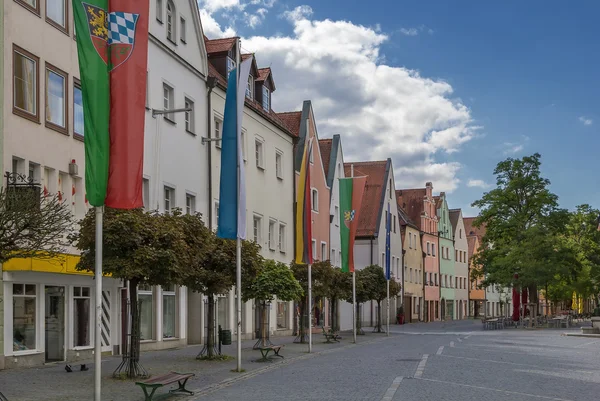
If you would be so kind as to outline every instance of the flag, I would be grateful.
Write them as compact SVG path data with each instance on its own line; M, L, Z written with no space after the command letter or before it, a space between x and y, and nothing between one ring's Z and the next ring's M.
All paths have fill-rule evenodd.
M72 185L72 205L75 205L75 200L76 190L75 185Z
M147 59L149 2L140 0L73 0L73 7L83 100L86 191L91 205L128 209L142 206L142 179Z
M312 218L311 195L310 172L310 159L312 151L312 138L306 138L302 159L300 173L298 180L296 199L296 235L295 262L301 264L313 264L312 234Z
M248 58L239 67L239 81L244 85L237 85L237 76L238 68L233 69L229 75L226 96L221 144L221 165L218 226L217 237L228 239L246 239L246 204L245 177L241 131L246 86L253 58ZM238 185L238 165L239 167L239 188Z
M386 226L386 240L385 261L386 279L389 280L391 279L391 274L390 245L391 223L391 219L390 204L388 203L387 217Z
M342 272L354 272L354 243L358 226L359 216L366 181L366 177L356 177L352 178L340 178L339 181L340 216L343 220L340 225L342 268Z

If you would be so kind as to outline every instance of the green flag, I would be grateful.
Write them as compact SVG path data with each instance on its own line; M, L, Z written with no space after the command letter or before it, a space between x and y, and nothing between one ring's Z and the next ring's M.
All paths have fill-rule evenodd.
M340 231L341 240L342 272L354 272L354 246L355 238L359 222L359 217L366 180L366 176L353 178L343 178L339 179L339 189L341 218Z
M105 202L108 177L109 159L109 98L110 94L108 60L108 0L73 0L73 8L80 73L84 120L85 174L86 196L91 206L102 206Z

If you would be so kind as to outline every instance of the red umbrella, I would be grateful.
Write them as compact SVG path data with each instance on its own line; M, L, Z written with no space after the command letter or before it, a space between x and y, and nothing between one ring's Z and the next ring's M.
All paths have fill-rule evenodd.
M528 292L526 288L523 288L522 291L522 302L524 310L523 315L523 316L527 316L528 315L528 311L526 305L528 302Z
M520 317L519 318L520 312L520 298L519 293L515 286L513 286L512 293L513 309L512 320L515 321L519 321ZM518 274L514 274L515 283L518 278Z

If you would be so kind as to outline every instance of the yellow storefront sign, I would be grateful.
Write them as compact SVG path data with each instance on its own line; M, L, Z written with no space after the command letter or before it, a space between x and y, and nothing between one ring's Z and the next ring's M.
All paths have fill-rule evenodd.
M35 258L11 259L2 265L2 270L7 271L30 271L52 273L93 276L93 272L81 271L77 271L76 266L80 258L79 256L75 255L62 254L52 258Z

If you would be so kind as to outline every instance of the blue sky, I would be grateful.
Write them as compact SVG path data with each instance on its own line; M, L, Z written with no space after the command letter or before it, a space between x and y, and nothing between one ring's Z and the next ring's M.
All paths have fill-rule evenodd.
M433 180L434 190L447 190L451 207L462 207L467 215L475 213L467 206L493 184L493 170L497 162L507 157L517 157L538 152L542 155L543 174L553 182L551 188L560 198L561 206L571 208L580 203L588 203L600 208L600 180L597 175L600 80L598 76L600 61L600 2L586 1L386 1L354 2L335 0L322 1L248 0L201 0L203 26L208 36L213 37L236 33L242 37L242 47L255 52L260 66L272 65L278 90L274 95L273 108L281 112L297 108L305 97L313 100L321 137L341 133L347 159L358 160L393 158L398 187L424 186L425 180ZM401 93L397 102L386 91ZM357 67L355 73L347 70L354 62Z

